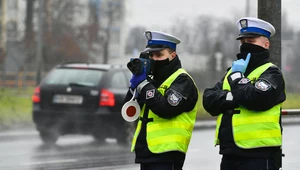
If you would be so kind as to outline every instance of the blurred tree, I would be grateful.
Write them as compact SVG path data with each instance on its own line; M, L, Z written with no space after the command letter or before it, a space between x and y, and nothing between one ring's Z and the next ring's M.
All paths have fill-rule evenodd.
M103 63L108 63L109 52L110 50L110 46L109 46L112 42L112 36L115 36L119 38L113 38L117 41L120 41L120 38L116 35L120 35L119 33L121 29L120 26L121 21L122 21L125 14L125 4L124 0L106 0L104 4L103 5L104 13L102 13L102 17L106 18L106 22L101 21L103 22L101 24L104 32L103 32L102 36L103 44L103 59L104 57Z
M236 26L233 21L222 18L216 18L211 16L205 15L201 15L194 19L191 26L186 19L177 19L176 24L172 26L172 33L179 36L184 43L179 47L181 51L187 52L191 54L203 54L207 56L214 56L217 50L223 54L221 65L221 69L225 69L228 67L228 63L236 59L236 54L238 51L238 46L239 42L235 40L238 33ZM209 62L211 64L215 63L215 58L210 57ZM214 65L209 67L210 71L211 70L215 69ZM228 41L233 42L228 44ZM190 30L192 31L185 31ZM219 28L222 27L222 29Z
M192 34L192 31L186 31L188 30L192 30L193 28L188 24L188 20L187 20L183 18L176 18L174 23L176 23L177 24L171 27L171 33L174 35L176 35L181 38L180 39L182 43L178 47L177 51L184 52L188 52L192 54L194 54L194 49L193 51L194 45L193 39L192 37L196 35Z
M100 24L100 0L95 0L97 1L90 1L89 4L89 19L87 25L88 26L83 26L81 29L81 31L86 32L87 36L87 47L89 55L92 55L89 59L90 62L95 62L95 59L97 55L103 51L103 50L101 47L103 46L103 42L100 38L99 33L101 25Z
M120 33L122 24L121 24L124 17L125 7L124 0L89 0L89 16L88 23L84 24L79 27L79 31L78 38L80 42L82 48L88 51L89 57L89 61L94 62L108 63L108 59L111 55L108 53L111 51L110 44L120 44ZM113 49L114 51L118 51L120 49Z
M127 37L125 49L125 53L128 54L132 54L136 51L140 52L145 49L146 44L146 40L143 34L146 30L146 28L145 27L137 26L139 27L135 27L131 28Z
M33 22L34 14L34 4L35 0L27 0L26 3L26 10L25 27L24 44L26 56L26 59L24 65L28 67L32 67L35 60L35 45L36 47L35 40L35 35ZM23 65L22 67L24 67Z
M44 41L43 55L44 63L48 63L45 66L45 70L48 70L58 63L70 61L88 61L88 56L87 52L81 49L79 42L77 39L78 33L79 28L77 27L76 16L80 15L83 7L78 1L70 0L66 0L62 1L58 0L46 0L45 5L46 6L45 15L44 36L45 36Z
M120 21L124 16L124 0L92 0L88 1L72 0L44 0L45 10L43 16L44 21L43 30L43 37L44 41L43 52L43 56L44 70L46 71L50 69L58 63L70 61L99 62L99 56L103 56L103 63L107 63L109 55L109 45L113 39L116 32L120 32ZM34 9L35 5L34 4L35 0L27 0L26 20L24 41L26 45L25 48L27 55L27 60L26 65L34 70L35 48L36 48L34 24L36 24L34 21L37 14Z
M281 21L283 26L282 27L281 31L282 31L281 35L282 43L281 68L285 77L285 81L290 83L286 83L286 87L287 91L292 92L294 92L299 91L300 87L300 76L299 78L298 74L300 71L300 66L299 68L300 60L300 52L299 48L300 38L300 32L294 31L294 27L288 23L287 15L284 11L283 14L282 19Z
M213 47L212 46L215 42L214 34L215 36L216 34L214 27L213 22L215 22L214 18L212 16L204 15L200 15L193 20L192 25L191 25L187 19L177 19L174 25L171 26L171 33L172 33L180 37L181 41L183 42L179 48L180 52L181 51L187 52L191 54L199 54L210 55L211 52Z
M206 62L207 69L204 73L193 73L195 77L198 74L203 77L199 78L202 80L201 82L204 86L208 84L213 85L217 81L223 76L225 70L230 66L232 61L236 59L236 55L238 52L238 46L239 42L235 40L238 32L234 21L223 18L217 18L212 16L206 15L200 15L190 22L186 19L177 19L176 24L172 26L172 33L179 36L183 43L179 47L180 51L183 51L192 54L197 55L201 54L208 57L207 64Z
M239 53L239 41L236 40L236 38L239 33L239 32L235 23L235 21L231 20L221 19L220 17L219 22L219 24L223 26L222 27L221 32L219 27L217 27L217 37L216 39L219 41L220 45L219 51L223 53L222 70L224 70L231 66L232 61L236 60L236 54Z
M198 17L197 17L195 21L195 27L194 32L193 41L195 44L193 49L193 53L199 53L207 55L210 55L212 51L213 45L214 43L215 45L215 39L213 38L216 32L214 29L213 21L214 23L215 21L214 17L207 15L203 15Z
M7 29L8 25L6 21L6 11L7 1L5 0L1 0L0 3L0 72L4 72L4 66L7 50L7 31L8 33Z
M45 0L45 12L43 16L44 21L43 30L44 43L43 50L43 57L42 62L48 64L44 64L44 70L47 71L48 70L58 63L65 61L87 61L87 54L81 50L79 45L76 40L76 34L75 19L75 14L80 12L80 5L77 1L69 0L59 1L61 0ZM25 31L24 39L26 55L26 61L24 64L28 69L35 70L35 55L36 51L35 32L34 28L37 23L33 22L35 17L36 11L34 7L35 3L35 0L27 0L26 8Z

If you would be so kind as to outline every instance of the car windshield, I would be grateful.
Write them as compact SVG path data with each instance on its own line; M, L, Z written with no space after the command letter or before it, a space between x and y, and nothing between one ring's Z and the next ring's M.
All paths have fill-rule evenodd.
M87 86L97 86L103 74L103 71L98 70L80 69L75 69L63 68L59 68L61 69L57 69L53 70L45 80L44 82L45 84L58 85L68 85Z

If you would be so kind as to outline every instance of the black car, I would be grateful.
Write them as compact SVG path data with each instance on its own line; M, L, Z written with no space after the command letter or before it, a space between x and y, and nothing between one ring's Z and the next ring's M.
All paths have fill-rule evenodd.
M42 81L40 85L36 87L32 97L33 105L33 120L42 140L46 144L54 144L60 136L68 134L91 134L97 141L103 141L108 137L116 138L118 143L129 144L135 129L135 123L128 123L122 118L121 113L122 104L129 86L129 81L131 74L129 70L125 67L115 65L76 63L60 64L53 69Z

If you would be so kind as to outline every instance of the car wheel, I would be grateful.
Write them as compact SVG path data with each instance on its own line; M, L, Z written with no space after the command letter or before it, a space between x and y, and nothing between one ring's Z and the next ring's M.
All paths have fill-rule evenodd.
M120 130L117 136L117 140L119 144L130 146L132 142L132 141L135 131L137 123L138 122L124 122L124 124L122 130Z
M92 134L94 138L97 142L104 142L106 137L103 133L97 132L93 132Z
M39 133L41 140L45 143L43 144L50 145L54 145L58 139L59 135L57 133L46 131L40 131Z
M92 131L92 135L96 141L101 143L105 142L105 140L107 136L106 128L104 128L103 123L102 125L101 121L98 121L93 130Z

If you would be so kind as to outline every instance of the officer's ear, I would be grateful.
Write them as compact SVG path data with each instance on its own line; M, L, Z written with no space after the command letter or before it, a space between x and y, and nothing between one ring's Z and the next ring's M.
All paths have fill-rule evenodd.
M174 59L176 56L176 52L175 51L172 53L171 54L172 59Z
M270 42L268 38L263 36L261 36L262 42L263 43L262 46L263 48L268 49L270 48Z
M171 59L174 59L176 56L177 55L175 51L171 49L168 48L168 51L171 56Z
M267 49L271 48L270 47L270 41L268 39L264 44L264 48Z

